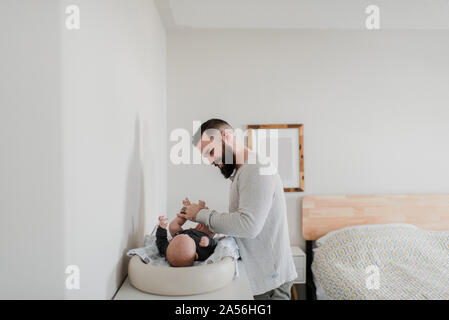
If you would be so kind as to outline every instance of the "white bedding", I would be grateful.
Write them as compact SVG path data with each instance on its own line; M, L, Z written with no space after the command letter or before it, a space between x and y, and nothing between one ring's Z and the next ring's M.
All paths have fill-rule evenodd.
M389 224L387 225L366 225L345 228L331 232L316 241L312 268L315 284L317 288L317 299L449 299L449 231L426 231L407 224Z

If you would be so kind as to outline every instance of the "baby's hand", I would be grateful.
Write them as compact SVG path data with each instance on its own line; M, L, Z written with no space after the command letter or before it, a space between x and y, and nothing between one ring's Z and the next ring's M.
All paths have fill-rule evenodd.
M166 229L168 224L167 222L168 220L169 219L164 216L159 216L159 226L164 229Z
M205 202L201 200L200 199L198 203L201 208L209 209L208 208L207 206L206 208Z
M207 247L209 244L209 238L204 236L202 237L201 238L199 244L202 247Z
M188 206L191 204L188 198L186 196L185 200L181 201L183 202L183 206L187 207Z

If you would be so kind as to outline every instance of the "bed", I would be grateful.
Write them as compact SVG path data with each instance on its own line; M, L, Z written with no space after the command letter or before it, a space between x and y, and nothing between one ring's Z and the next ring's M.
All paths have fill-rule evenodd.
M302 218L303 236L306 241L307 264L306 279L307 299L449 299L449 195L361 195L305 196L302 202Z

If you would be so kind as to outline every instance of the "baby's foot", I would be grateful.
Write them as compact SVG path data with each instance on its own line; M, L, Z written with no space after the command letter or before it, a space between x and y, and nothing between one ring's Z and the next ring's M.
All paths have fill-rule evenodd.
M159 216L159 226L164 229L166 229L168 224L168 222L167 224L168 218L164 216Z

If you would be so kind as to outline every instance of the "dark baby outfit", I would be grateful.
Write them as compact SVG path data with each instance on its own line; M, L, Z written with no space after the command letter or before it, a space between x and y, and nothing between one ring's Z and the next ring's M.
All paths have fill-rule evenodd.
M180 234L186 234L192 238L195 242L196 246L196 251L198 255L198 261L203 261L207 259L214 251L216 246L216 241L209 236L205 233L194 229L188 229L186 230L182 230L175 233L173 237L174 237ZM160 254L164 257L166 254L166 250L168 246L169 242L167 238L167 230L159 226L156 232L156 244ZM207 237L209 240L209 245L206 247L200 247L199 243L202 237Z

